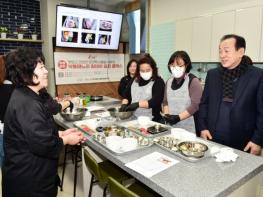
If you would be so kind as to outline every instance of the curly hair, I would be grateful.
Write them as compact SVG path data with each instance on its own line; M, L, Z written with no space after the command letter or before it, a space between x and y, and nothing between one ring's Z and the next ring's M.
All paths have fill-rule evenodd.
M43 62L45 61L44 57L42 53L42 52L32 48L26 47L20 47L15 51L11 52L6 58L6 66L8 71L8 75L13 84L17 86L17 87L22 86L32 85L35 86L39 84L37 82L37 84L33 82L33 76L35 76L34 71L38 63Z
M158 78L158 70L157 65L155 61L150 55L151 54L146 54L138 61L138 65L136 69L136 73L135 76L137 81L139 82L141 80L140 73L140 66L143 64L149 64L152 69L152 79L155 80Z

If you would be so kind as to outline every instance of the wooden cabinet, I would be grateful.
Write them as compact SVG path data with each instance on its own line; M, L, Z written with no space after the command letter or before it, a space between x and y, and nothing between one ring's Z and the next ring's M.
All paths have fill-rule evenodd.
M262 48L261 41L262 31L261 33L262 25L262 7L257 6L259 7L254 7L243 9L237 10L236 12L235 25L235 33L242 36L246 39L246 54L255 62L259 62L260 58L260 48Z
M175 49L178 50L182 50L186 51L191 57L192 47L192 19L188 19L188 20L177 21L176 24L176 28L175 26L176 31L175 36Z
M235 19L235 11L227 11L229 12L224 12L213 15L212 20L212 26L211 45L211 50L210 61L213 62L218 62L219 60L219 47L220 39L225 35L234 33Z
M192 39L192 45L191 58L193 62L206 62L210 61L211 38L211 30L212 20L212 16L205 16L203 17L194 18L193 20Z

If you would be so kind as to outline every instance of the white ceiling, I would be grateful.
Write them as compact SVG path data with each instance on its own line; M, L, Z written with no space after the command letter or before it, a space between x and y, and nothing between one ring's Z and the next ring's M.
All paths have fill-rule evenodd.
M118 5L122 3L127 3L135 1L133 0L90 0L90 2L91 4L95 3L93 4L98 4L100 3L105 5L112 6Z

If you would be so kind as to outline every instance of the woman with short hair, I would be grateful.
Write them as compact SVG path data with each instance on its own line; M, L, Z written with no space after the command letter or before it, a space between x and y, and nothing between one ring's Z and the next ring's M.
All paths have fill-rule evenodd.
M165 115L164 117L167 122L172 125L183 128L191 132L195 132L196 128L193 115L198 111L199 107L200 100L202 95L202 87L199 79L189 72L192 68L192 64L189 55L184 51L177 51L172 54L168 62L168 71L172 74L170 78L166 81L165 94L163 104L163 111Z
M67 144L74 145L78 144L84 140L83 134L75 129L68 129L62 133L58 131L52 114L41 97L40 90L47 87L48 83L48 72L45 66L42 53L34 49L23 47L15 51L12 59L8 65L9 77L16 87L10 99L5 115L4 138L4 151L5 155L2 170L2 194L6 197L12 197L16 196L25 197L33 196L44 197L55 197L57 194L57 187L60 181L57 174L58 158L63 146Z

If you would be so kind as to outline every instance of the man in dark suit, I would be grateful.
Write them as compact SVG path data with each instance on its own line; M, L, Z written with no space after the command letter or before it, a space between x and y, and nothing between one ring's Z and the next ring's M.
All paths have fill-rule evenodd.
M248 151L253 154L258 155L260 154L263 143L263 70L252 65L253 64L250 58L244 55L246 46L245 39L242 37L232 34L228 35L225 35L221 40L219 47L219 55L221 63L218 68L209 70L207 74L205 86L200 105L198 121L202 138L211 140L240 150Z

